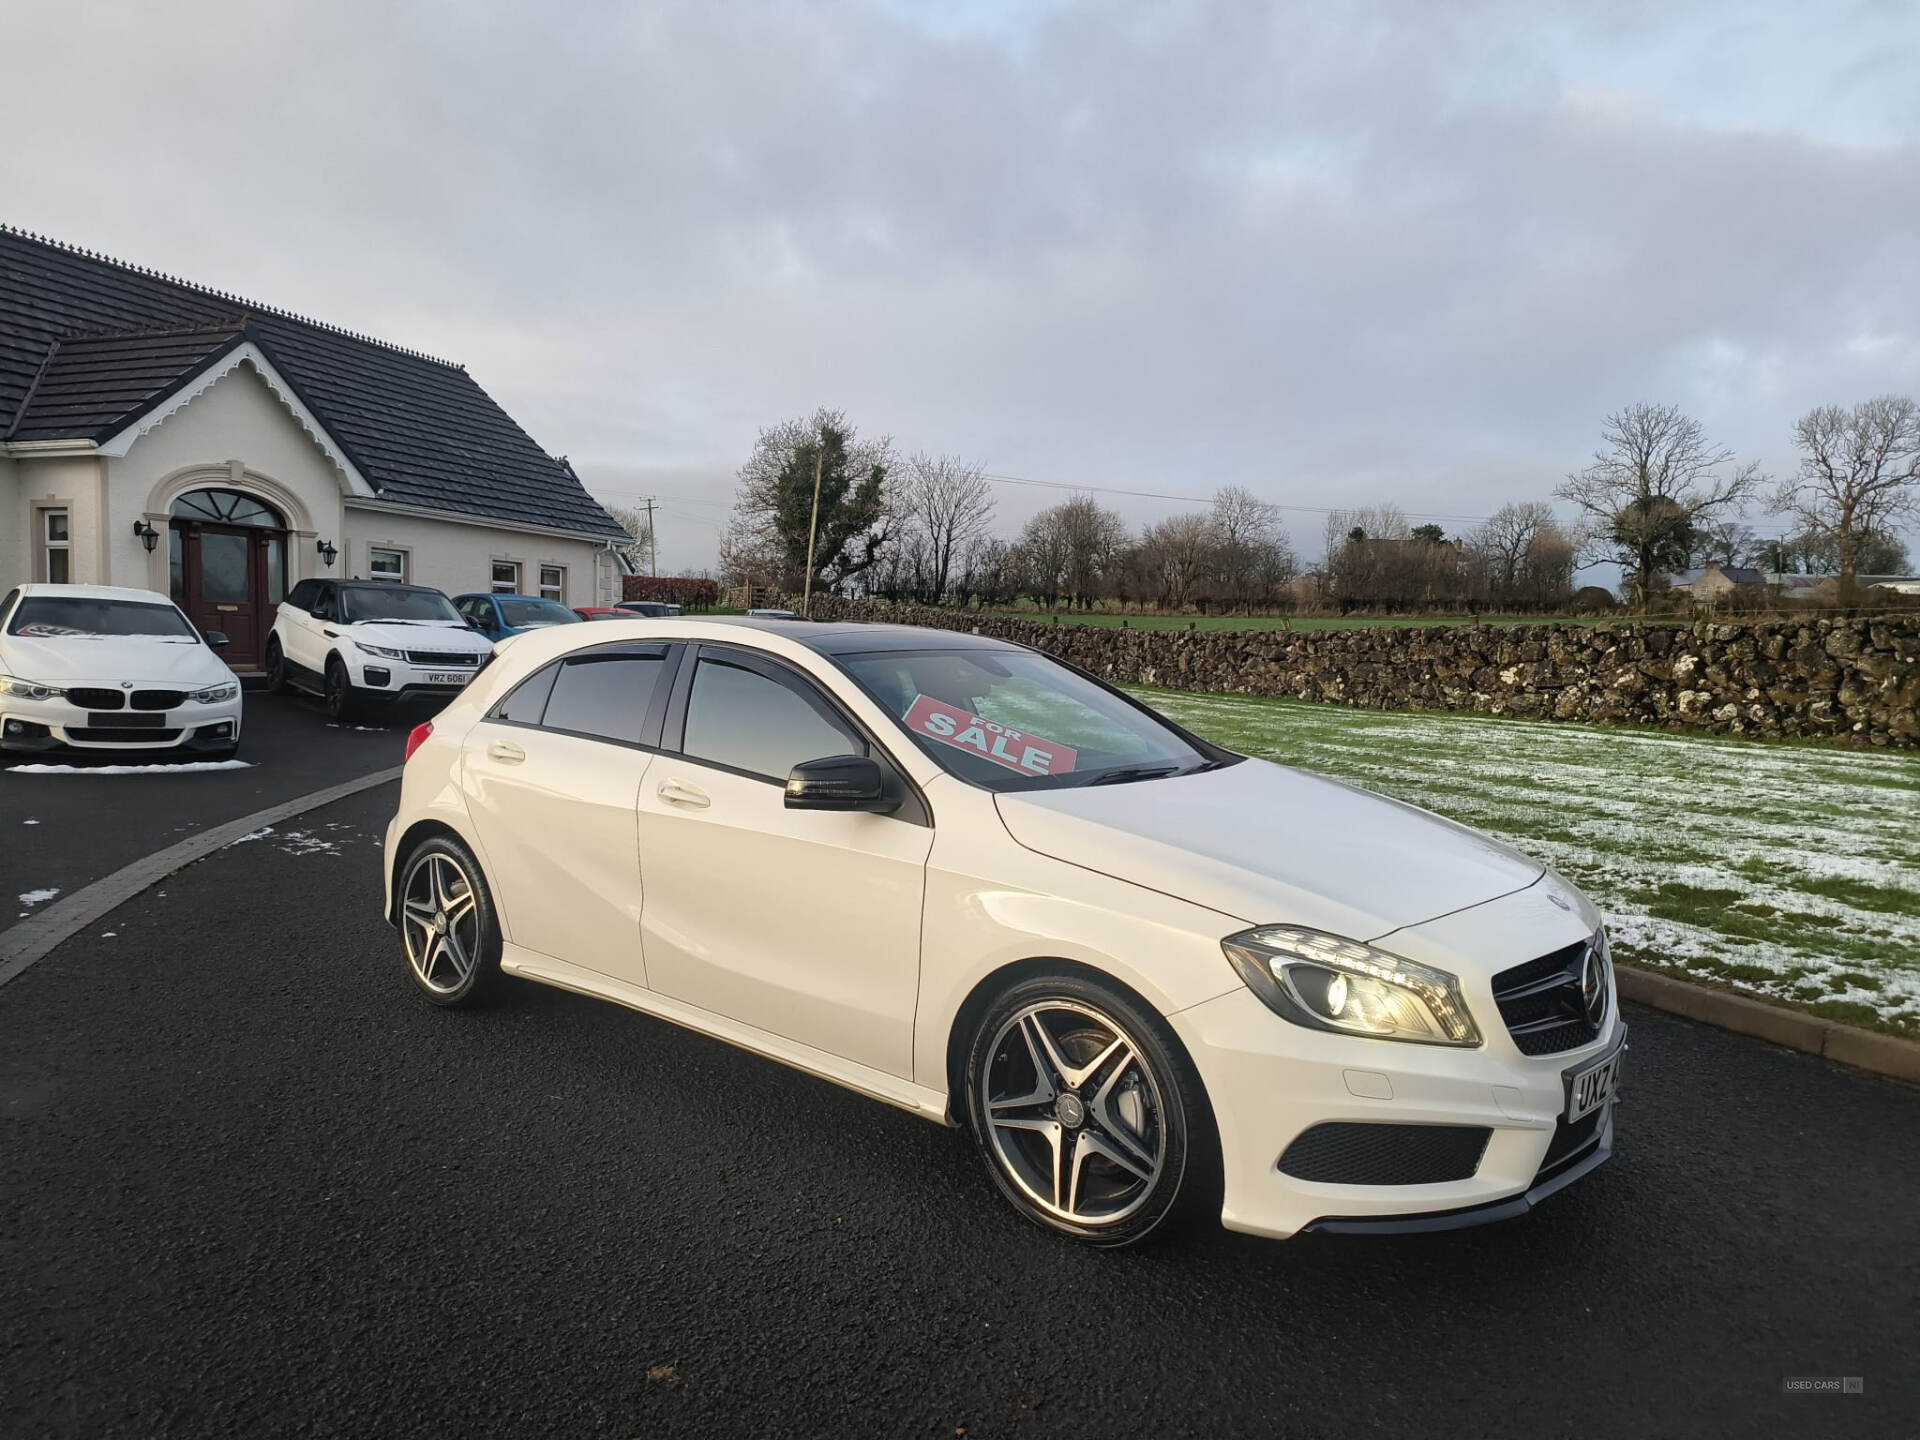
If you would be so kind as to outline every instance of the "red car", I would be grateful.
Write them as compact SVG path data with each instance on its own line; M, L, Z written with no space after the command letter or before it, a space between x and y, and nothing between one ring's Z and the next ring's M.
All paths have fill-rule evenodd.
M635 618L631 612L609 607L573 607L575 612L582 620L593 621Z

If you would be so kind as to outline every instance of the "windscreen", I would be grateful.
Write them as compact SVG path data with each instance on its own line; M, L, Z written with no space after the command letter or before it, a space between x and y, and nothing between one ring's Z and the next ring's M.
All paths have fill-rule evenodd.
M543 599L502 597L497 600L503 623L510 627L542 626L566 623L579 623L581 617L568 607L556 601Z
M172 604L67 596L28 596L19 603L8 625L9 634L37 638L124 636L152 636L199 641L196 633L184 614Z
M968 781L993 790L1056 788L1189 773L1219 764L1160 719L1042 654L981 648L874 652L834 656L835 662L905 727L919 746L942 767Z
M403 621L464 623L450 601L438 591L377 585L345 587L341 590L342 619L349 623L380 621Z

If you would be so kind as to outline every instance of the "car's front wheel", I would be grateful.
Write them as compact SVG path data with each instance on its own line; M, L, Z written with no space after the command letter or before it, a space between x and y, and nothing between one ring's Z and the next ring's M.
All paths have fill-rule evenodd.
M404 951L410 976L424 996L434 1004L448 1008L474 1004L490 996L499 980L500 935L489 891L476 858L463 843L445 835L427 838L410 853L402 869L398 911Z
M973 1038L965 1077L970 1124L996 1184L1019 1211L1044 1226L1095 1245L1118 1246L1139 1242L1189 1205L1198 1190L1210 1123L1199 1078L1160 1020L1116 987L1088 977L1064 973L1021 981L1005 990L986 1011Z

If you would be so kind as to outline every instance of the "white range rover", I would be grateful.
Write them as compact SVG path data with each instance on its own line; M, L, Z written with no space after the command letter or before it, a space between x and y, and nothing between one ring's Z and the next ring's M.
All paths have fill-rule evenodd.
M386 582L311 579L298 583L278 610L265 655L269 690L277 694L298 687L322 696L330 716L339 721L369 702L444 699L460 692L492 652L492 643L469 626L441 591Z

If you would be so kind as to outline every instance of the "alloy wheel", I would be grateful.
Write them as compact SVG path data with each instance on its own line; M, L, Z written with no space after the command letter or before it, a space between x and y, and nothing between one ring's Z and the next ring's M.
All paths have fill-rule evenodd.
M1114 1225L1132 1215L1150 1196L1166 1162L1168 1139L1163 1091L1137 1041L1110 1017L1090 1006L1068 1000L1047 1000L1026 1006L1007 1020L996 1035L980 1076L980 1095L992 1154L1007 1176L1041 1211L1081 1228Z
M402 929L408 961L417 979L429 990L440 995L453 995L469 983L480 953L480 917L474 884L452 856L435 851L421 856L409 870L402 893Z

